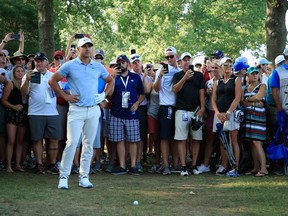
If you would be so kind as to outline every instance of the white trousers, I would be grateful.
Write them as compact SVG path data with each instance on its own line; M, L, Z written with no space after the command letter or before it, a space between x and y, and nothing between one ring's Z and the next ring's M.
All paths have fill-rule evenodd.
M90 167L91 160L93 155L93 143L96 137L98 125L99 125L99 118L101 114L100 107L96 105L92 107L81 107L74 105L70 105L69 108L67 122L67 137L66 146L63 153L61 161L60 173L60 177L64 176L67 177L70 175L74 157L77 145L82 133L82 150L80 160L80 168L79 172L80 176L89 175Z

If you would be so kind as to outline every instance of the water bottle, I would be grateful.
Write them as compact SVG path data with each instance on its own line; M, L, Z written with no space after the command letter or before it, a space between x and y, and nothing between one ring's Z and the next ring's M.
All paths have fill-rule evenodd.
M133 103L131 101L129 104L131 115L135 115L136 113L136 111L132 109Z

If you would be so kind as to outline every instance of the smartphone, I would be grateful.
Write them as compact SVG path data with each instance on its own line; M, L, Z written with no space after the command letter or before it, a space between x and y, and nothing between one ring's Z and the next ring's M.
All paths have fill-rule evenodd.
M115 69L120 70L121 68L121 64L117 63L115 66Z
M76 46L72 44L70 48L74 50L76 49Z
M146 67L146 69L151 69L152 67L152 65L151 64L147 64Z
M84 34L75 34L75 38L78 39L80 39L84 37Z
M136 49L131 49L131 55L136 53Z
M168 65L169 64L163 64L164 73L168 73L169 72Z
M195 71L194 70L194 65L189 65L189 70Z
M37 71L36 71L31 75L30 79L31 83L33 83L40 84L41 82L41 73Z
M16 39L20 39L20 34L11 34L11 38Z

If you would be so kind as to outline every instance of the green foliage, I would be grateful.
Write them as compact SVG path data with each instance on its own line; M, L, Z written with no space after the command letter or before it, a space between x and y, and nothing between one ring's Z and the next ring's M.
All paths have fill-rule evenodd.
M0 0L0 21L1 29L0 38L3 39L7 33L12 32L17 33L24 30L25 36L25 46L24 53L27 54L36 52L38 49L38 30L37 15L36 0ZM19 42L15 41L10 41L5 48L5 49L9 50L11 55L16 51L17 51L19 46Z
M255 49L265 42L265 12L266 2L261 0L183 0L179 1L139 0L69 0L67 1L54 1L55 29L55 48L64 50L69 39L73 33L89 33L95 44L95 48L101 48L105 51L107 63L121 53L129 54L130 48L135 48L145 61L157 62L163 60L164 50L166 46L175 46L180 54L186 50L194 54L203 51L208 55L217 49L221 49L228 55L232 57L239 55L239 51L246 48ZM0 0L1 5L0 12L0 24L5 27L1 31L2 36L11 30L16 31L23 29L26 33L25 52L38 46L30 44L31 39L35 45L38 38L36 0L21 0L17 1L7 0Z

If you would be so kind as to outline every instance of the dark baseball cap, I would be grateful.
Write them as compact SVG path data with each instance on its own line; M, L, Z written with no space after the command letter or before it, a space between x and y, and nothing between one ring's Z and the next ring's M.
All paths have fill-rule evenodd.
M35 60L39 59L43 61L44 60L48 60L48 59L45 54L41 52L37 52L36 54L35 52L34 60Z

